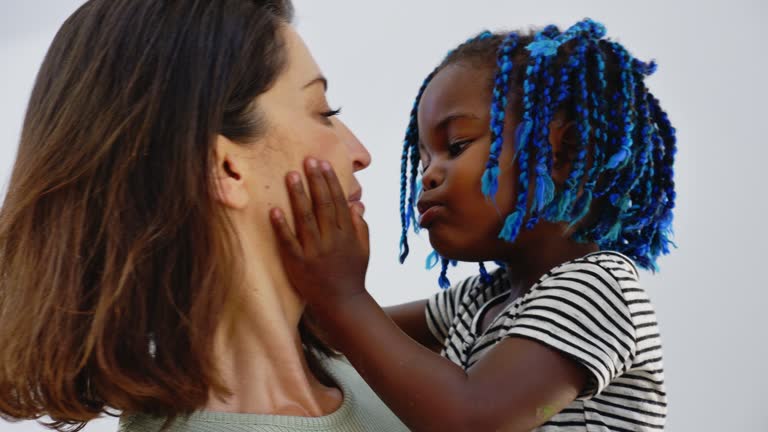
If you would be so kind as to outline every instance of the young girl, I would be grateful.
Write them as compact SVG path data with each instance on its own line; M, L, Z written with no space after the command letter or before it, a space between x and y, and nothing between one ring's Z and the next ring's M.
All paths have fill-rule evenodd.
M306 195L298 172L287 176L296 236L279 208L271 214L290 280L303 295L315 320L391 409L414 431L643 431L664 429L666 402L660 340L653 307L641 285L635 264L653 271L658 255L667 253L675 195L673 177L676 132L643 81L656 67L633 58L621 44L605 38L604 26L587 19L562 32L552 25L532 35L483 33L457 48L428 76L417 97L405 141L401 176L402 260L408 253L406 233L418 209L420 226L428 230L430 242L442 261L441 286L447 287L446 269L453 260L480 262L480 275L455 285L424 301L393 307L386 314L363 288L368 258L368 238L361 205L348 202L328 162L308 160L305 167L311 196ZM481 262L496 261L500 268L489 275Z

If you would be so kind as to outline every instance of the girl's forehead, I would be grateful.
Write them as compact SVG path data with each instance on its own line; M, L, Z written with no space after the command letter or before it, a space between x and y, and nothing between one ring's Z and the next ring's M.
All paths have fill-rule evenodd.
M491 99L491 92L490 81L493 73L490 69L471 67L460 64L447 66L435 75L425 90L419 105L418 120L421 128L426 127L435 127L447 117L461 113L471 113L481 118L487 118Z

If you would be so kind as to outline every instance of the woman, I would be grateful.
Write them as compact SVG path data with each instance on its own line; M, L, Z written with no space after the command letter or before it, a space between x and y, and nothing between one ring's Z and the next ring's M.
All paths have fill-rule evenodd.
M110 409L120 411L122 431L154 431L166 426L178 431L264 431L268 430L389 431L405 429L348 365L337 358L302 323L303 302L290 286L283 271L268 218L268 207L288 204L282 173L299 168L307 156L321 157L334 163L353 207L362 195L353 173L370 165L370 155L329 107L324 94L327 83L298 34L289 25L292 15L290 0L91 0L70 17L57 35L40 70L28 108L17 159L0 217L0 412L5 418L24 419L50 415L53 428L79 427Z

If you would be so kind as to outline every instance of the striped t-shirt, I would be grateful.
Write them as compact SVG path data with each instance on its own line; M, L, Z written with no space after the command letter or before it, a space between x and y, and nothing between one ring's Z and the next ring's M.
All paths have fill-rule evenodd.
M556 349L579 362L589 373L589 384L571 404L538 428L535 432L566 431L648 431L663 430L667 409L660 337L654 310L646 292L640 285L637 270L629 258L616 252L602 251L559 265L541 277L531 289L507 305L482 334L479 330L484 310L510 295L509 283L505 269L495 270L489 283L483 283L479 276L467 279L429 299L426 310L427 322L431 331L443 344L442 355L468 370L495 344L508 337L522 337L534 340Z

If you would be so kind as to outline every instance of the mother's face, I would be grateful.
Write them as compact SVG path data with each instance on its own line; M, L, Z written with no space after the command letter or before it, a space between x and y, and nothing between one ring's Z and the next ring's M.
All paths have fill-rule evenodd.
M329 161L334 167L346 194L352 199L359 198L360 186L353 174L367 167L371 161L370 154L343 122L333 115L333 107L329 105L325 95L327 82L302 39L292 27L285 25L282 30L285 41L287 63L271 89L257 98L256 102L265 121L266 135L257 142L233 153L240 161L239 166L245 166L242 180L248 195L243 202L248 202L250 207L262 213L259 218L267 222L268 209L275 206L290 210L284 179L288 171L297 171L303 174L303 163L307 156Z

